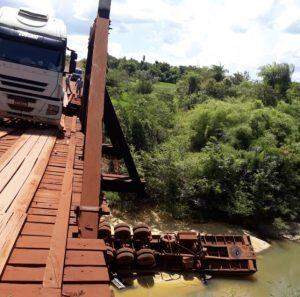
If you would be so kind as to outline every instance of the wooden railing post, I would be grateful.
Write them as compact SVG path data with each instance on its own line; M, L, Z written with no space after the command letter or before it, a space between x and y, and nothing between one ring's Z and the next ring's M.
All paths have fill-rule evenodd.
M104 113L104 105L106 78L109 27L110 21L109 19L110 15L111 0L100 0L99 3L98 15L96 20L94 44L92 62L88 101L87 108L86 133L86 137L84 153L84 162L83 183L81 203L82 210L79 219L79 230L81 238L97 238L99 219L99 215L96 210L100 205L101 182L102 158L103 115Z

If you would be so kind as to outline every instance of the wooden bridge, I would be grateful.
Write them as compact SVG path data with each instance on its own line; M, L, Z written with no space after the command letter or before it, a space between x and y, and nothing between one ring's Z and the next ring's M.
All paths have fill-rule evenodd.
M98 239L98 228L100 215L109 213L108 206L99 199L103 190L124 192L142 190L143 185L139 177L119 123L105 87L110 5L110 1L100 1L98 15L91 32L84 102L70 103L77 106L78 114L62 117L63 133L54 128L47 128L34 125L27 126L17 121L5 121L0 128L0 296L10 297L27 296L111 296L109 274L104 257L105 245L103 241ZM102 151L107 157L124 158L129 170L129 176L105 173L105 167L102 161ZM103 144L103 120L111 140L110 144Z
M205 272L220 274L250 275L256 272L256 259L248 236L213 236L203 235L193 232L153 236L147 226L138 226L132 235L129 226L119 225L112 237L110 224L98 226L102 216L110 212L104 195L105 191L144 193L144 183L140 178L113 106L106 88L107 53L110 7L110 0L100 0L98 14L90 34L83 100L72 99L62 119L63 131L48 127L9 120L5 120L0 126L0 297L13 297L36 296L55 297L65 296L74 297L111 297L113 294L110 289L111 272L108 267L115 271L129 265L126 269L153 271L163 270ZM107 161L117 165L122 158L129 175L122 175L109 169ZM104 232L104 240L100 239L100 232Z

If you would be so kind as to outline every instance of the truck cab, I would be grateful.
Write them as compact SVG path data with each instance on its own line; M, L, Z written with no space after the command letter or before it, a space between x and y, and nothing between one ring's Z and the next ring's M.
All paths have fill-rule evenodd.
M46 123L52 125L59 125L62 113L64 93L63 86L63 74L65 67L65 62L67 42L66 26L62 21L41 13L26 9L17 9L6 7L0 8L0 118L19 118L35 122Z

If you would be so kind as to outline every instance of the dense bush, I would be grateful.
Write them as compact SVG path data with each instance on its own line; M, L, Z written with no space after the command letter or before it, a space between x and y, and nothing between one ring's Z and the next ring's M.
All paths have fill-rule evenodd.
M223 66L201 67L173 67L165 63L150 63L124 59L118 60L111 59L112 69L109 75L109 86L128 141L134 148L140 170L147 181L147 191L151 202L165 208L178 218L192 217L197 219L208 218L236 221L254 225L259 222L268 224L272 223L276 229L284 229L287 221L300 221L300 84L291 82L292 67L285 64L272 64L261 68L260 73L263 82L251 81L247 73L236 73L229 76ZM176 85L162 83L166 81L177 81ZM169 79L172 72L177 79Z
M153 85L151 81L147 80L139 80L137 86L137 93L142 94L148 94L152 93L153 89Z

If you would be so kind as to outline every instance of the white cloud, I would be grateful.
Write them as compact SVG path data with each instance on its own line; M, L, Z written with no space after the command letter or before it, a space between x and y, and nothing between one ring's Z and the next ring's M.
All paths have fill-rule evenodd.
M118 43L114 42L110 42L109 44L109 48L108 50L110 55L112 55L116 57L121 58L123 54L123 52L122 45Z
M88 42L89 36L87 35L79 35L75 34L73 35L69 35L68 38L68 47L74 50L78 53L79 58L83 58L86 57Z
M231 71L242 70L250 70L253 76L261 65L275 61L299 64L300 41L300 0L294 0L150 0L112 0L112 25L113 29L110 35L110 51L113 55L133 57L140 59L145 54L150 61L163 60L177 65L182 64L207 65L215 63L222 63ZM25 4L36 7L41 7L51 13L55 12L61 16L65 14L68 25L71 29L70 44L79 51L80 56L86 55L88 28L87 24L91 24L97 11L98 0L23 0L15 1L5 0L9 2ZM294 76L300 78L300 72ZM86 31L85 35L79 35Z
M48 13L50 15L54 15L55 13L54 2L56 1L46 0L42 0L44 1L38 0L21 0L19 1L15 1L20 3L20 7L27 7L36 9L40 11Z
M98 1L96 0L83 0L85 1L79 0L74 0L72 6L73 4L74 10L74 17L81 20L88 21L89 19L90 14L93 13L95 16L97 12Z

